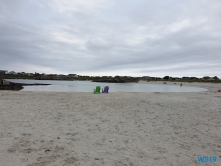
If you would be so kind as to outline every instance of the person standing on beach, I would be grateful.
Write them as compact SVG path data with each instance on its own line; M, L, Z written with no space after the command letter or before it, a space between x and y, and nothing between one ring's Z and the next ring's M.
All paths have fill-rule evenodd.
M180 85L182 88L182 83Z

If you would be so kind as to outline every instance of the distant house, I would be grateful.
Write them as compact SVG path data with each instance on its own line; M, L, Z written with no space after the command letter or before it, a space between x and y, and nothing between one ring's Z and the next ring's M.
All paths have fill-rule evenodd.
M188 77L182 77L182 80L188 80L190 78Z
M10 71L9 74L16 75L17 73L13 71Z
M8 71L6 70L0 70L0 74L8 74Z
M180 80L180 78L178 77L169 77L169 80L174 80L172 81L176 80Z
M214 80L218 80L220 79L216 76L214 76L213 78Z
M149 80L157 80L157 77L144 76L143 75L142 79ZM139 77L133 77L136 78L141 78Z
M67 76L72 77L78 77L78 75L76 74L70 74Z
M57 76L57 74L47 74L47 76Z
M65 75L64 74L61 74L57 75L57 77L65 77Z
M30 76L30 73L24 73L24 75L29 76Z
M21 75L30 76L31 74L32 73L21 72Z
M153 80L157 80L157 77L151 77L148 79Z
M207 80L211 78L208 76L205 76L202 78Z
M191 80L195 80L199 78L196 77L190 77Z
M180 80L180 78L178 77L173 77L172 80Z
M18 75L24 75L24 72L17 72Z
M60 75L57 75L53 78L56 79L62 79L66 76L62 74L58 74Z
M150 76L143 76L143 79L150 79Z

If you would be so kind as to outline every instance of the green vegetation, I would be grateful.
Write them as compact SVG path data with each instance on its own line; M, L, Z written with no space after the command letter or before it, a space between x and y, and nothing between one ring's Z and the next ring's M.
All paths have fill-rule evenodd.
M166 76L162 79L167 80L169 80L170 77L168 76Z
M93 82L104 82L117 83L121 83L134 82L138 82L139 80L139 78L130 77L124 76L125 77L116 76L114 77L95 77L93 80Z
M66 80L73 81L75 80L84 81L86 80L96 82L111 82L115 83L134 82L138 82L139 80L150 81L161 81L180 82L189 82L189 83L193 82L212 83L221 83L221 81L217 76L211 77L206 76L202 78L192 77L182 77L182 78L166 76L162 78L156 77L150 77L146 78L144 77L140 77L120 76L114 76L116 77L108 76L99 77L87 76L83 76L73 77L65 75L57 75L53 74L49 75L45 75L36 73L30 76L26 75L22 75L4 74L0 74L0 79L23 79L42 80Z
M35 79L35 77L33 76L20 75L6 74L0 74L0 79Z

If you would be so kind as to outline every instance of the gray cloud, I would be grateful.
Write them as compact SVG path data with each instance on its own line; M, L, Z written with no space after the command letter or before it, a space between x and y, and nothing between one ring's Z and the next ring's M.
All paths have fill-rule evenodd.
M33 1L29 0L23 0L14 2L3 0L0 3L0 63L1 69L5 69L19 71L53 73L76 73L86 75L122 75L141 76L145 75L156 76L163 76L167 75L176 76L200 76L208 75L212 76L216 75L221 77L221 57L220 53L221 47L221 25L220 21L221 14L220 10L221 4L220 0L204 1L193 1L189 0L185 1L170 0L165 2L140 0L136 1L120 1L98 0L91 2L77 0L73 1L69 0L65 1L57 0L44 1L40 0Z

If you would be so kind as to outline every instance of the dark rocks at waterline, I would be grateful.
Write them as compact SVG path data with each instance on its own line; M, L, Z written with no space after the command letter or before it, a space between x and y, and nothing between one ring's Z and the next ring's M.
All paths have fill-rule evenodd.
M27 84L19 83L15 83L22 86L32 86L43 85L47 86L48 85L52 85L50 84L41 84L37 83L33 84Z
M0 90L19 90L23 89L23 86L32 86L43 85L47 86L45 85L52 85L50 84L41 84L37 83L33 84L16 83L14 83L9 81L3 80L5 79L0 79Z
M0 85L0 90L20 90L24 88L20 85Z
M11 82L1 79L0 82L0 90L19 90L23 89L23 86L15 83Z

